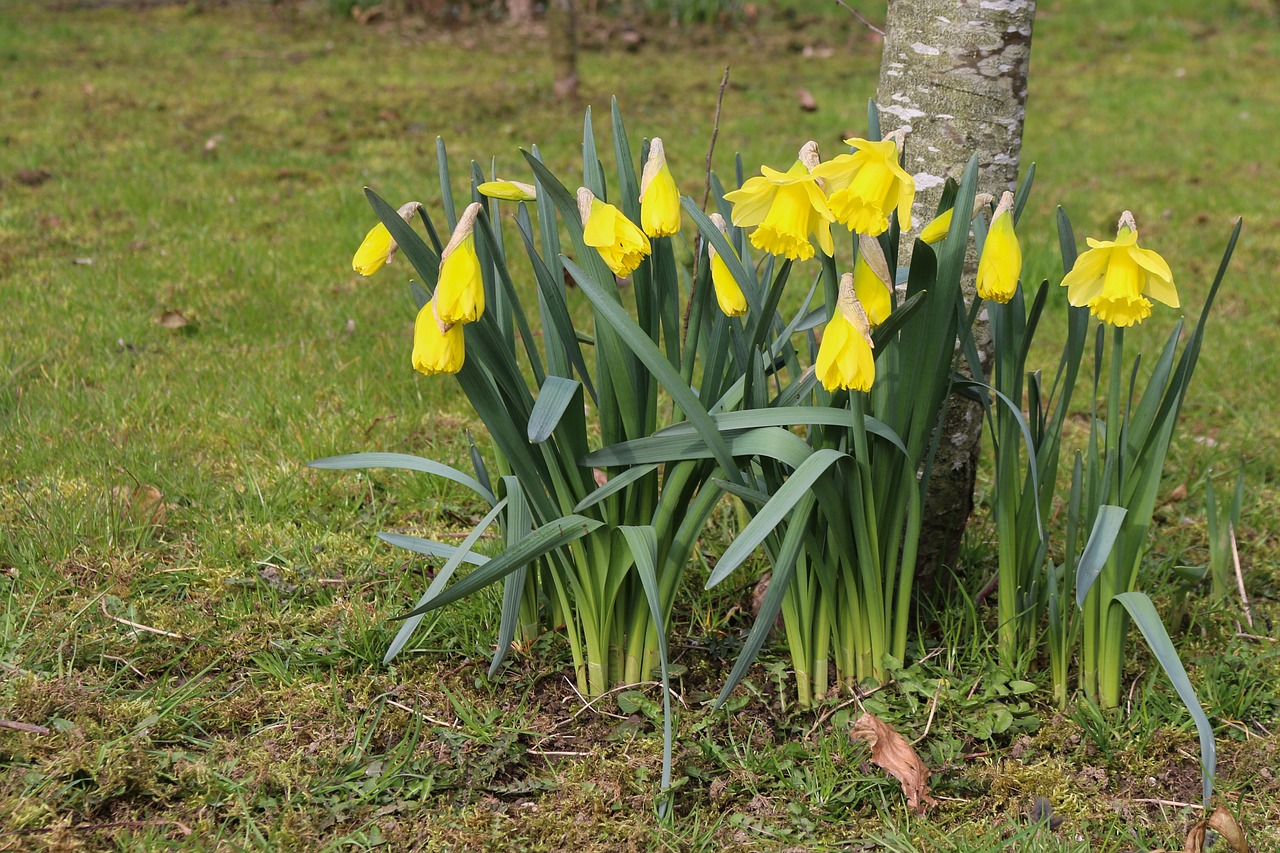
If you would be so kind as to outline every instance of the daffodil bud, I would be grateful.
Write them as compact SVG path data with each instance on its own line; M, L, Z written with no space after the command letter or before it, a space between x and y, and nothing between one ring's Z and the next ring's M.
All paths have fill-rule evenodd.
M465 360L463 326L459 324L449 324L442 320L436 309L435 299L419 310L415 323L414 344L412 356L412 366L424 375L453 374L461 370Z
M743 291L725 262L716 249L713 243L707 242L712 283L721 312L729 316L740 316L747 313L748 305ZM712 213L710 217L712 222L721 233L727 236L728 230L727 224L719 213Z
M854 293L865 310L865 314L871 327L875 328L885 321L893 309L892 279L884 252L877 238L862 234L858 240L858 256L852 276Z
M495 180L482 183L477 186L478 192L487 197L501 200L530 202L536 200L537 195L535 186L521 182L506 180Z
M390 263L399 247L384 224L379 221L367 234L354 256L352 264L353 270L366 277L374 274L386 264ZM418 202L408 202L398 210L399 215L408 223L413 217L423 206Z
M615 206L601 201L587 188L580 187L577 194L578 207L583 227L583 235L586 245L596 248L601 257L612 272L619 277L629 276L650 253L651 247L647 236Z
M651 140L648 157L642 172L639 200L641 204L641 225L646 235L652 238L673 235L680 231L680 198L678 189L667 165L662 140L656 137Z
M927 244L935 244L946 238L949 232L953 216L954 209L950 208L935 218L923 228L918 238ZM987 207L993 200L993 195L986 193L979 193L975 196L971 220L981 210Z
M479 203L472 203L463 212L442 255L434 301L438 314L443 321L450 324L474 322L482 316L485 308L485 295L479 259L475 247L474 228L476 220L484 207Z
M871 389L875 376L874 347L867 317L855 293L853 273L845 273L841 279L836 310L825 328L815 364L816 376L827 390L846 389L864 391Z
M1014 202L1014 194L1006 191L996 209L982 252L978 267L976 284L978 296L984 299L1006 304L1013 296L1016 290L1022 266L1022 255L1013 224L1012 209Z

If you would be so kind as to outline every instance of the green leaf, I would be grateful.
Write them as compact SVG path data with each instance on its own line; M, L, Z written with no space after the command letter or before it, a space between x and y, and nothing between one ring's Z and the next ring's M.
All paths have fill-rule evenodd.
M1101 505L1091 532L1077 566L1076 575L1076 600L1078 608L1083 608L1083 604L1089 590L1100 574L1106 563L1127 512L1126 508L1110 505Z
M376 534L378 538L398 547L428 556L445 560L449 560L460 554L463 562L476 566L481 566L488 562L490 558L470 551L466 551L458 546L403 534L381 532Z
M529 441L534 444L545 442L552 434L569 405L573 402L581 385L578 381L556 376L547 376L540 391L529 420L527 433Z
M1198 732L1201 752L1203 805L1208 808L1211 798L1216 767L1216 744L1211 724L1203 710L1175 648L1154 606L1148 596L1140 592L1123 592L1114 597L1124 606L1141 632L1150 649L1160 663L1193 719Z
M770 500L740 532L717 563L704 586L709 590L717 585L746 560L784 518L794 510L810 492L812 486L832 465L850 456L834 449L823 449L815 452L803 462L777 491Z
M630 467L624 472L610 479L603 485L594 490L579 502L573 509L574 513L579 513L588 508L595 505L632 484L642 479L658 468L658 464L651 463Z
M492 505L496 502L495 496L476 479L452 467L423 458L407 454L374 452L365 452L317 459L306 463L310 467L329 470L345 470L379 468L386 468L418 471L443 477L466 487L479 495Z
M518 569L504 580L503 599L497 645L488 673L490 678L496 675L509 650L514 639L529 568L527 564ZM502 477L509 508L506 520L506 545L510 547L522 541L529 533L533 525L533 519L517 478L509 475Z
M713 454L701 435L683 436L655 436L624 442L592 452L578 461L584 467L607 467L713 458ZM776 459L794 468L799 466L812 452L805 440L785 429L774 427L754 430L727 438L731 456L751 456L760 455Z
M602 522L575 514L562 517L543 525L517 544L507 548L483 566L428 601L422 602L411 611L396 618L407 619L454 602L513 572L521 566L571 542L583 538L602 526Z

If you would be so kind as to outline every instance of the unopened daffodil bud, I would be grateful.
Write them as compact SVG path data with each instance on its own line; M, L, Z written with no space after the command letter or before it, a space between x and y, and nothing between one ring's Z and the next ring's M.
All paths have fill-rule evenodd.
M680 226L680 198L678 189L667 165L662 139L656 137L651 140L648 156L642 172L639 200L641 204L641 225L646 235L653 238L678 234Z
M919 235L919 239L928 244L933 245L946 238L949 232L953 216L954 208L949 208L928 223ZM971 219L982 209L987 207L993 200L993 195L986 193L978 193L975 197Z
M1137 246L1138 233L1133 216L1128 210L1120 217L1116 241L1103 241L1087 238L1088 250L1078 256L1073 267L1061 283L1068 288L1068 302L1075 307L1088 306L1092 314L1105 324L1121 327L1133 325L1151 315L1151 298L1175 308L1181 306L1168 263L1157 252Z
M858 254L853 274L854 293L861 304L871 328L875 328L885 321L893 309L893 293L891 276L883 249L877 239L864 234L858 237Z
M740 316L747 313L748 307L745 295L723 258L717 251L713 243L707 242L712 283L719 307L726 316ZM710 219L719 231L727 236L727 225L720 213L712 213Z
M596 248L604 262L616 276L624 278L630 275L651 252L650 242L644 232L630 220L615 206L599 200L588 188L583 187L578 190L577 198L585 245Z
M1014 193L1005 191L993 217L978 265L976 284L978 296L985 300L1006 303L1013 297L1017 287L1022 265L1022 255L1013 224L1012 210L1014 202Z
M815 364L816 375L826 390L846 389L860 391L869 391L875 379L874 345L867 316L855 293L853 273L845 273L841 279L836 310L825 328Z
M487 197L507 201L528 202L536 200L537 195L535 186L525 183L507 180L494 180L479 184L477 188L478 192Z
M414 343L412 355L413 368L426 375L454 374L460 371L464 363L465 357L463 325L443 322L436 310L434 299L419 311L415 324Z
M368 233L354 255L352 264L353 270L366 277L374 274L386 264L390 263L399 247L384 224L379 221ZM422 206L419 202L409 202L402 206L398 212L402 219L409 223Z
M475 322L483 314L485 307L485 295L479 259L475 248L474 225L483 207L480 203L472 203L463 212L442 255L434 301L440 318L447 324Z
M898 130L878 142L855 137L844 141L856 149L853 153L841 155L814 168L814 175L825 181L829 207L835 219L856 233L877 236L888 229L888 215L896 208L901 228L909 232L911 225L911 208L915 192L915 181L898 163L900 146L904 131Z
M830 232L830 224L834 219L819 181L811 170L818 162L817 144L811 141L802 148L795 164L785 173L762 165L761 176L749 178L740 189L727 193L723 198L733 204L732 219L734 225L741 227L758 226L751 236L751 243L760 250L791 259L805 260L814 256L812 240L816 240L821 251L828 256L834 255L834 245Z

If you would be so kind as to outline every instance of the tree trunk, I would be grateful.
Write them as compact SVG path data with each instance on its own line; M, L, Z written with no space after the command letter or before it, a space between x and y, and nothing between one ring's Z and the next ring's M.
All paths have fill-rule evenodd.
M1035 0L890 0L877 98L883 133L904 125L910 127L905 146L905 169L915 176L917 192L912 213L912 231L905 235L900 264L908 263L915 235L933 217L946 177L959 178L971 154L979 153L979 190L998 196L1016 185L1020 158ZM932 586L938 566L954 566L972 505L974 479L982 427L981 409L975 404L953 396L932 472L921 539L921 581ZM975 331L984 366L990 372L990 336L984 312ZM964 283L966 299L973 299L976 259L970 258Z
M546 14L548 35L553 69L553 90L556 98L563 100L576 98L578 93L578 78L576 64L576 40L574 0L549 0Z

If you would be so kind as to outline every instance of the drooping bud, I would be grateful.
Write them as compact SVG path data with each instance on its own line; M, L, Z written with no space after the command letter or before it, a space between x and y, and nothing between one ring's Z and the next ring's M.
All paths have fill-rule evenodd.
M495 180L482 183L477 186L477 191L487 197L502 200L524 202L535 201L537 196L536 187L530 184L516 181L495 179Z
M438 316L445 322L450 324L474 322L482 316L485 308L485 295L479 259L475 247L474 229L477 218L484 206L474 201L464 210L442 254L436 293L433 300Z

